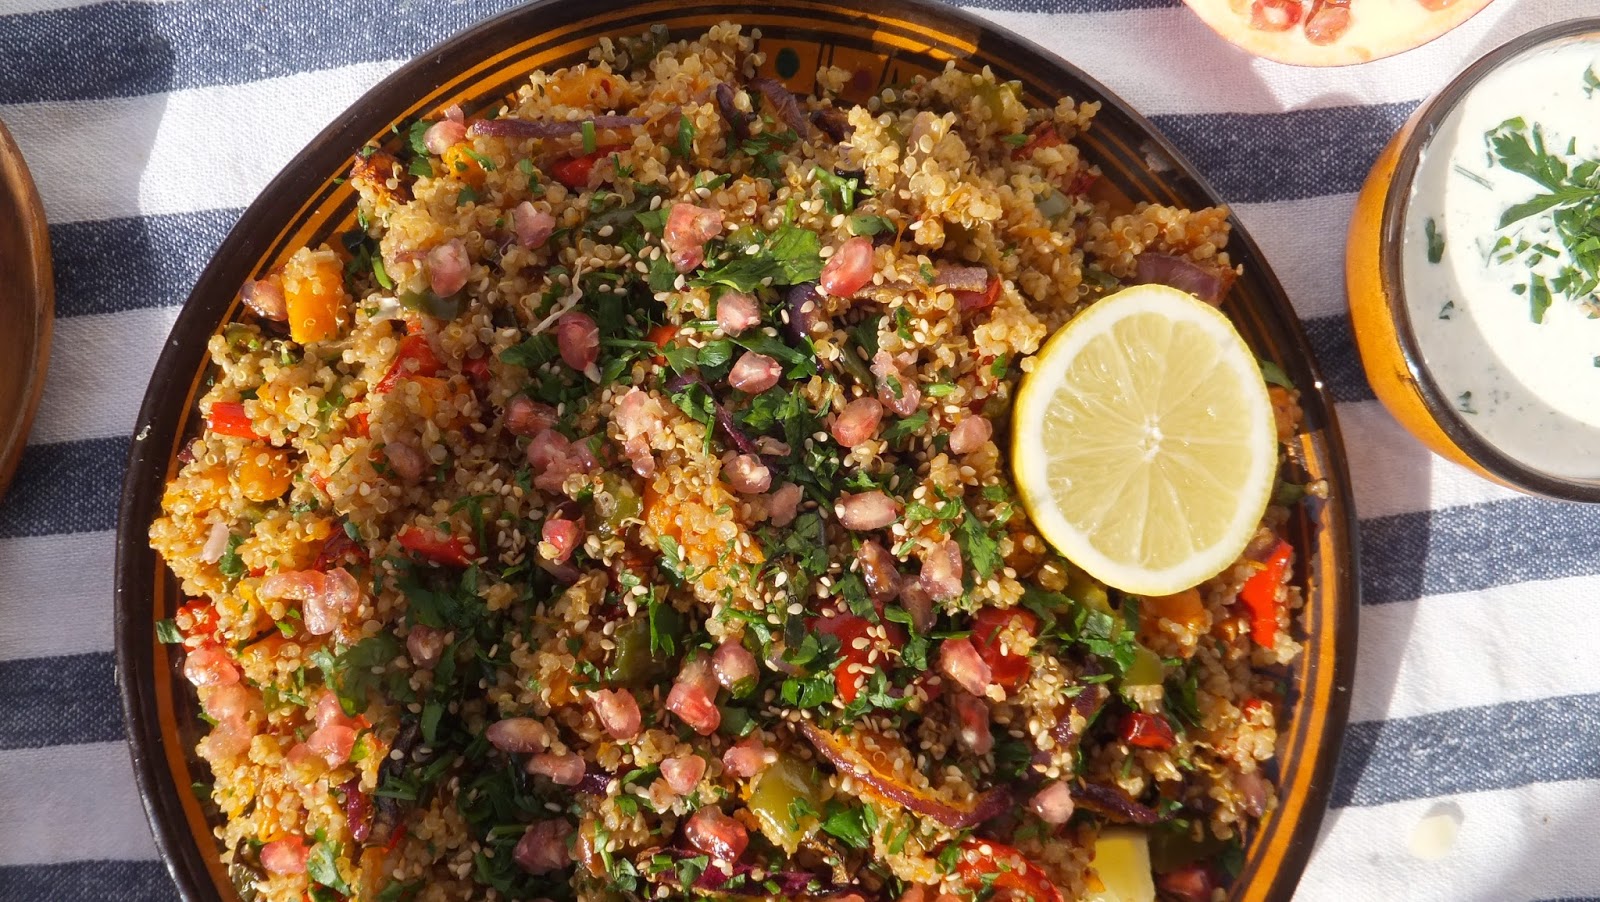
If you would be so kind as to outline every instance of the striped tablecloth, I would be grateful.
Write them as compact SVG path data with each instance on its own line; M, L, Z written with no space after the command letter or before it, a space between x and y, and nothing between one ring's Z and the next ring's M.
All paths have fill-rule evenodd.
M1221 42L1174 0L978 0L981 13L1069 58L1155 119L1221 192L1266 251L1304 320L1339 403L1362 520L1364 596L1356 693L1331 810L1297 898L1305 900L1546 900L1600 897L1600 598L1600 511L1514 496L1426 453L1374 401L1353 349L1343 290L1342 245L1354 194L1381 147L1417 103L1468 62L1511 37L1546 23L1600 10L1597 0L1502 0L1444 40L1396 59L1340 70L1299 70L1249 58ZM132 424L154 362L192 282L241 210L296 151L375 81L440 39L513 5L512 0L0 0L0 112L31 165L49 215L58 287L58 317L48 385L16 483L0 507L0 900L171 900L177 893L156 856L135 789L112 679L112 577L115 506ZM1442 859L1423 860L1410 845L1418 821L1440 813L1461 820L1459 839Z

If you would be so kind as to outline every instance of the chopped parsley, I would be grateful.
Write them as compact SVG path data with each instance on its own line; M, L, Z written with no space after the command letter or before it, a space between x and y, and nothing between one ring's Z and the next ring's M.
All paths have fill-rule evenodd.
M686 159L692 159L694 151L694 142L696 134L696 128L688 116L680 115L676 132L676 142L673 149L676 156Z
M218 561L218 569L222 576L230 580L236 580L245 574L246 568L237 550L244 540L244 536L230 535L225 549Z
M822 190L822 197L829 213L848 213L854 209L858 202L858 196L869 195L871 191L861 186L861 176L857 174L838 174L817 166L812 171Z
M306 862L307 872L314 882L347 896L353 895L353 891L339 873L336 863L339 852L337 845L330 842L319 842L313 848Z
M1494 255L1495 263L1521 265L1529 271L1528 280L1513 289L1526 297L1531 321L1541 324L1555 296L1578 303L1588 302L1600 287L1600 159L1578 159L1575 142L1569 142L1564 152L1550 150L1540 124L1530 125L1520 117L1503 122L1485 135L1493 164L1532 180L1543 190L1503 211L1497 227L1509 237L1523 237L1533 228L1543 232L1541 215L1549 215L1549 230L1560 251L1536 240L1524 239Z
M1440 264L1445 248L1445 239L1442 232L1438 231L1435 219L1429 216L1424 223L1424 230L1427 242L1427 258L1430 264Z
M847 222L847 227L851 234L857 236L873 236L884 233L892 233L897 231L895 225L888 219L882 216L874 215L859 215L850 217Z
M851 848L860 849L870 848L872 835L877 829L877 817L869 806L843 803L836 799L830 799L825 807L820 827L824 832L842 841Z
M155 631L158 641L163 644L181 644L184 638L178 628L174 620L169 618L156 621Z
M694 281L699 286L724 285L739 291L752 292L767 285L788 286L816 280L822 272L821 244L816 232L785 223L769 235L757 235L756 240L741 245L730 241L725 248L734 252L725 259L712 263L708 253L708 264ZM652 264L651 284L652 290L666 290L656 288L656 267Z

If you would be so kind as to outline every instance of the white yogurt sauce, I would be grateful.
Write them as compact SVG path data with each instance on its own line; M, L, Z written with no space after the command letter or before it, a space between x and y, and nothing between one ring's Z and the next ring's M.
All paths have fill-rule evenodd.
M1600 476L1600 317L1600 301L1588 297L1589 306L1555 292L1541 322L1533 320L1528 287L1538 275L1550 280L1572 261L1555 234L1551 215L1543 212L1503 229L1498 226L1506 209L1548 191L1532 179L1497 162L1485 136L1515 116L1543 130L1547 149L1571 164L1600 157L1600 90L1591 82L1600 71L1600 42L1576 41L1536 51L1505 64L1474 86L1449 114L1423 152L1405 218L1402 269L1407 306L1424 362L1438 385L1476 434L1509 456L1552 475L1583 478ZM1527 265L1529 253L1509 254L1521 242L1553 248L1559 255Z

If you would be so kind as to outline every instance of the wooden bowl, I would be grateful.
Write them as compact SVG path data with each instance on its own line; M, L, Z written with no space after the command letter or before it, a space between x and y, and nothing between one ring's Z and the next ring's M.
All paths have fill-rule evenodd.
M54 291L47 225L44 211L22 154L6 128L0 122L0 495L9 484L21 457L45 382L54 312Z
M1380 154L1360 192L1352 216L1346 250L1346 273L1352 326L1363 367L1377 398L1410 433L1435 453L1493 481L1522 492L1571 501L1600 502L1600 480L1559 477L1533 468L1503 453L1478 435L1429 372L1413 327L1405 294L1402 266L1405 218L1414 180L1424 149L1444 120L1471 88L1501 65L1552 43L1578 38L1600 40L1600 19L1591 18L1557 23L1520 36L1479 59L1418 108Z
M1082 140L1122 203L1141 200L1199 208L1222 201L1152 125L1092 78L1030 42L955 8L926 0L836 3L772 0L758 5L712 0L688 6L662 0L547 0L516 9L447 41L391 75L342 115L285 169L244 214L198 282L157 365L137 426L147 438L133 449L122 498L117 568L117 670L137 776L159 846L185 898L193 902L235 899L210 831L217 813L190 793L206 767L189 752L200 732L194 693L181 676L177 650L157 644L153 626L184 601L174 580L148 545L147 533L181 448L200 420L195 407L206 373L206 341L240 311L236 293L244 281L355 222L355 194L343 178L356 151L367 143L395 145L416 117L456 102L470 113L501 102L532 70L580 62L599 37L638 34L653 23L665 23L675 38L696 35L724 19L760 30L765 72L808 94L819 63L857 71L860 91L942 70L949 61L968 71L989 65L1002 79L1019 79L1030 105L1052 107L1062 95L1103 104L1094 126ZM1297 581L1308 590L1296 631L1306 650L1286 678L1289 702L1276 774L1283 803L1253 830L1232 899L1289 900L1318 833L1346 720L1355 654L1357 591L1353 498L1333 406L1295 313L1254 243L1235 220L1230 251L1246 271L1224 306L1258 354L1279 364L1303 391L1305 428L1296 448L1307 478L1327 480L1328 498L1300 506L1286 533L1301 551Z

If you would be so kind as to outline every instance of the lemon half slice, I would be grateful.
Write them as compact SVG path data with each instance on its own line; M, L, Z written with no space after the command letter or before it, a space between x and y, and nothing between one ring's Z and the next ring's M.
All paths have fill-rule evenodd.
M1270 497L1278 461L1272 408L1257 360L1224 314L1204 302L1169 286L1145 285L1125 289L1090 306L1049 338L1020 384L1013 417L1012 464L1019 493L1037 529L1068 559L1108 585L1139 595L1164 595L1184 590L1218 573L1240 555L1256 529Z

